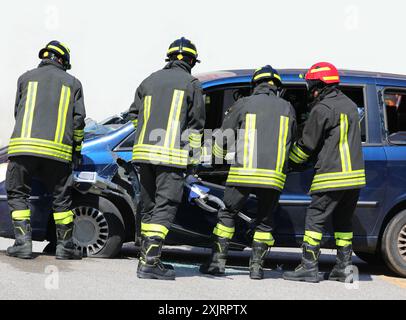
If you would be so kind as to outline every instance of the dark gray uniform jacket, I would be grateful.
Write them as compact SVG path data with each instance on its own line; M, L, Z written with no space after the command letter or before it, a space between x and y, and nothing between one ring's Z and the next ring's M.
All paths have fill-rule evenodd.
M359 189L365 186L366 182L360 128L359 116L356 104L346 96L338 89L327 88L321 95L319 99L315 104L305 125L302 138L293 146L290 156L291 161L298 164L306 162L312 156L317 157L317 162L315 166L316 173L310 191L312 194L327 191L331 191L351 189Z
M8 149L8 157L26 155L47 158L63 162L71 162L73 152L80 152L83 139L86 113L84 103L82 86L79 80L67 73L62 66L51 60L44 60L37 68L25 73L19 78L15 106L15 125Z
M191 163L196 163L200 161L201 140L205 122L205 111L201 85L199 81L190 74L191 68L188 64L182 61L175 61L167 64L165 68L154 73L142 82L137 90L134 102L130 108L129 117L137 128L132 160L136 163L147 163L172 167L184 168Z
M239 100L230 108L221 127L222 139L217 133L212 153L218 158L224 157L227 152L224 148L226 144L229 152L234 148L233 138L237 138L235 158L229 172L227 185L234 186L242 186L274 189L280 191L284 188L286 178L287 162L292 141L295 139L296 125L295 112L290 103L276 96L274 89L267 82L257 86L251 96Z

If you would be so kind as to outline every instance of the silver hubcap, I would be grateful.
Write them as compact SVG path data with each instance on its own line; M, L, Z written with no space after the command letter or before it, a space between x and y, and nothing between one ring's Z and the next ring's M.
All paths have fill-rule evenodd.
M102 213L97 209L89 207L79 207L74 210L75 216L75 227L73 237L75 243L82 252L85 255L89 256L97 254L105 245L107 241L109 232L107 221Z
M405 261L406 261L406 225L405 225L400 232L398 238L398 249L400 254Z

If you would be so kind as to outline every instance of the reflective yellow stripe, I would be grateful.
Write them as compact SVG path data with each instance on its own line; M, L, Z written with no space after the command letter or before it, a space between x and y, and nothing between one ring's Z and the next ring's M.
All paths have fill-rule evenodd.
M298 157L304 160L307 160L309 157L309 155L307 154L295 143L293 147L294 150Z
M201 144L202 134L194 133L190 133L189 138L189 142L191 147L194 148L200 148L201 146Z
M48 45L47 48L56 50L58 52L62 55L63 55L65 54L63 50L56 46L50 45Z
M151 106L152 96L146 96L144 99L144 104L143 121L143 125L139 136L138 143L141 144L143 143L146 130L147 124L149 120L151 110Z
M73 222L74 215L72 211L67 211L65 212L61 212L55 213L53 214L54 218L56 224L61 225L65 225Z
M71 146L60 143L55 143L54 141L44 140L46 139L30 138L12 138L10 141L9 146L14 147L35 146L47 148L54 149L58 151L70 154L72 153L72 148Z
M81 142L83 140L84 136L84 130L74 130L74 140L77 142Z
M164 146L167 147L173 148L175 144L177 134L180 129L179 120L183 102L184 94L185 92L181 90L174 90L169 117L168 120L167 129L165 139Z
M60 42L58 43L67 50L67 52L71 53L70 52L70 51L69 47L65 44Z
M246 177L238 176L234 176L229 174L227 181L227 183L237 183L253 185L261 185L274 186L280 189L284 189L284 183L274 178L268 178L250 177L244 176Z
M231 167L229 171L231 173L229 174L242 175L264 177L274 177L279 179L283 182L286 178L286 175L280 172L279 172L272 170L253 168L252 169L246 168L241 168Z
M328 77L323 77L323 80L328 81L330 81L337 80L338 82L339 78L338 76L332 76Z
M64 160L71 161L72 159L72 154L68 155L64 153L54 150L42 147L27 146L11 147L9 145L8 152L9 155L24 154L28 153L33 154L44 155L62 159Z
M157 237L163 239L165 239L165 235L159 232L152 232L142 231L141 234L147 237Z
M75 149L76 152L80 152L82 149L82 145L78 145L80 146L76 146Z
M303 241L313 246L317 246L320 245L320 241L314 239L310 237L305 235Z
M133 154L133 158L132 158L134 161L139 160L145 160L154 163L161 164L159 163L166 164L172 164L182 166L186 166L188 162L188 160L186 159L182 159L174 157L168 156L159 155L155 155L148 153L138 153L138 152Z
M365 186L366 182L366 181L365 177L364 179L349 179L341 181L332 182L318 183L313 184L311 188L311 191L316 191L326 189L334 189L339 188L354 187Z
M221 159L225 157L226 153L225 149L224 151L220 146L218 146L216 142L215 142L213 146L213 154L217 157Z
M271 77L272 75L271 73L264 73L260 74L254 77L254 80L257 80L261 78L267 77ZM275 74L273 74L274 79L275 78L276 78L281 81L281 77L279 75Z
M135 129L137 129L138 125L138 119L136 119L132 121L133 124Z
M353 232L337 232L336 231L335 236L336 239L349 240L353 239Z
M276 171L279 172L283 172L285 162L286 154L286 146L289 127L289 118L281 115L280 120L279 134L278 143L278 151L277 158Z
M142 223L141 226L141 231L144 232L155 232L163 234L165 236L168 234L169 230L169 229L162 225L156 224L150 224Z
M341 180L349 178L360 178L365 177L365 170L355 170L357 171L347 172L328 173L322 174L317 174L314 178L313 182L320 182L328 180L335 180L339 179Z
M340 117L340 141L339 146L341 159L342 169L343 172L348 172L352 171L351 159L349 146L348 143L348 131L349 129L348 118L346 114L341 114Z
M323 67L321 68L313 69L309 72L312 73L316 73L325 71L329 71L332 69L329 67Z
M322 239L322 235L323 237L322 233L311 231L307 231L309 230L305 231L305 235L317 240L321 241Z
M197 51L193 49L186 47L182 47L182 50L188 52L193 53L191 54L197 55ZM174 48L170 48L167 53L169 54L173 52L179 51L180 49L180 47L172 47Z
M219 237L223 238L232 239L235 231L235 228L233 228L227 227L221 224L217 224L213 232L213 234L217 235Z
M26 210L17 210L12 212L12 219L15 220L29 220L31 215L31 211L28 209Z
M270 246L273 246L275 242L275 240L271 232L260 232L256 231L254 235L254 241L264 243Z
M304 162L304 161L300 159L291 151L290 156L289 154L289 159L295 163L300 164Z
M63 85L61 91L60 100L58 110L58 115L57 126L55 134L55 139L53 140L57 143L62 143L64 136L66 124L67 113L69 108L69 104L71 92L69 87Z
M186 150L178 149L172 148L174 149L167 148L160 146L151 145L143 144L138 144L133 147L134 152L150 152L154 154L165 155L169 155L174 157L183 158L187 159L188 155L188 151Z
M347 246L352 245L352 240L345 240L337 239L336 242L336 246L340 247L344 247Z
M246 117L244 144L244 159L243 164L245 168L253 168L253 163L255 147L256 139L256 115L254 114L247 114Z
M34 111L36 103L37 90L38 86L38 82L29 82L28 85L26 101L23 120L22 124L21 137L25 138L29 138L31 135L31 131L34 114Z

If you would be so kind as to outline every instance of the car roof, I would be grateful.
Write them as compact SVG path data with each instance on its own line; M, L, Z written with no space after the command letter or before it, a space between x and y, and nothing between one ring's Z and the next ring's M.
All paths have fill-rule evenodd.
M373 84L383 85L406 86L406 75L364 71L348 70L338 70L342 79L342 83ZM255 70L253 69L239 69L237 70L231 70L217 71L198 74L196 76L202 83L203 87L210 87L216 85L235 83L249 82ZM305 81L298 76L304 73L308 70L306 69L278 69L283 81L301 83Z

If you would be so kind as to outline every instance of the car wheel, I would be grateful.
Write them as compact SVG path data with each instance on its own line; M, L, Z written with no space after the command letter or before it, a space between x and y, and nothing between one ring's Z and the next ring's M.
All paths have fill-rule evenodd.
M371 265L380 265L384 264L384 262L381 255L380 255L376 253L371 253L361 252L355 251L356 256L365 262Z
M75 224L75 228L73 236L75 243L83 253L83 256L99 258L114 258L121 250L125 235L125 228L123 220L119 211L115 205L106 198L86 195L86 197L78 197L74 202Z
M404 210L399 213L391 220L387 226L383 235L382 242L382 252L385 262L390 269L399 275L406 277L406 210Z

